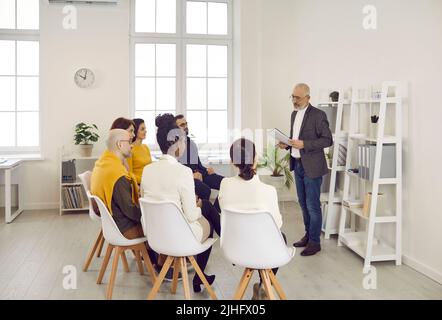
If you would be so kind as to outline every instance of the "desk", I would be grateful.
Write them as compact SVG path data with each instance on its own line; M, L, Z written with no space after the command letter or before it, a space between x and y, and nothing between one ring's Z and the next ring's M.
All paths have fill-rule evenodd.
M6 162L0 163L0 178L2 174L4 174L5 196L5 222L9 224L20 214L23 212L22 203L20 195L20 184L21 176L14 176L14 174L18 172L23 161L24 160L12 159L8 159ZM12 214L12 196L11 187L14 181L18 186L18 209Z

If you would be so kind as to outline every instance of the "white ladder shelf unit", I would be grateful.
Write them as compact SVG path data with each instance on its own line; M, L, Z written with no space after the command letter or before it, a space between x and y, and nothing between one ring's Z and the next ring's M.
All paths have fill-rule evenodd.
M337 192L337 176L338 172L345 172L345 166L338 166L339 144L346 144L346 148L348 146L346 142L348 138L348 134L342 130L343 115L344 111L344 106L350 104L350 97L348 97L343 89L336 90L339 94L339 98L337 102L327 102L319 103L318 106L333 106L337 108L335 130L333 135L334 145L334 149L332 163L331 167L329 168L330 172L330 179L329 192L320 194L325 225L323 222L322 230L325 239L330 239L330 235L334 234L338 234L338 228L332 223L339 218L335 216L338 214L337 205L342 204L342 192Z
M343 201L350 200L350 185L358 182L358 187L362 178L348 170L352 168L352 152L360 141L376 145L374 164L374 178L369 182L372 194L367 218L363 213L362 208L346 207L342 205L340 220L338 242L338 246L345 245L364 259L364 272L368 272L372 262L381 261L395 261L397 265L401 265L402 249L402 129L402 84L398 82L382 82L382 89L380 99L369 97L360 97L361 90L353 90L350 114L349 145L347 152L343 197ZM371 111L372 106L379 106L379 118L376 138L359 133L359 111L364 105L369 106ZM378 212L378 196L380 186L393 185L395 193L394 213L387 215ZM381 178L381 167L384 145L395 144L396 174L394 178ZM375 239L375 225L387 223L394 224L396 232L394 248ZM387 108L394 108L394 136L385 135ZM366 231L356 231L355 218L366 220ZM347 214L350 214L351 225L350 229L346 229L346 222ZM390 92L394 92L394 96L390 96Z

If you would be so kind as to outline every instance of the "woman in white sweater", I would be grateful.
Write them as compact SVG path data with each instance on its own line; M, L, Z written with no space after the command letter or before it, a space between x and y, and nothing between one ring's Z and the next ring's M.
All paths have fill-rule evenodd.
M242 138L234 142L231 147L230 152L231 161L239 170L238 176L228 178L224 178L221 184L219 194L219 202L221 209L247 210L254 211L266 211L270 213L278 227L281 229L283 223L279 208L276 189L272 186L262 183L256 173L257 163L258 161L255 146L252 141ZM253 295L252 299L256 300L265 295L264 290L261 286L261 282L254 285ZM277 268L272 270L276 274L278 270ZM282 233L285 241L287 237Z
M143 197L149 200L164 201L170 201L175 203L182 211L191 229L195 236L199 241L204 242L208 237L212 237L214 231L220 234L220 218L219 213L208 200L197 199L195 195L195 189L193 175L191 169L179 163L177 159L184 153L186 145L185 141L186 137L184 133L176 126L174 116L170 114L165 114L157 117L156 124L158 128L157 133L157 141L163 153L159 160L144 168L141 180L141 193ZM211 248L196 257L197 262L203 272L207 264L211 250ZM201 291L201 280L196 274L193 280L193 287L195 292ZM207 280L212 285L216 275L206 276Z

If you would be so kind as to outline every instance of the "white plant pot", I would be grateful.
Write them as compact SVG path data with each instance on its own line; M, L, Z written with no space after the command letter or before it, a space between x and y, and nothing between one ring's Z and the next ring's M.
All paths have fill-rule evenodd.
M277 177L269 175L264 175L260 177L262 182L274 186L277 190L278 191L282 191L285 187L285 176Z
M79 145L80 155L83 157L90 157L92 155L93 145L91 144L87 145Z
M333 159L326 158L328 167L331 168L332 168L333 164Z
M369 137L373 139L377 139L378 129L378 124L376 123L370 123L369 128Z

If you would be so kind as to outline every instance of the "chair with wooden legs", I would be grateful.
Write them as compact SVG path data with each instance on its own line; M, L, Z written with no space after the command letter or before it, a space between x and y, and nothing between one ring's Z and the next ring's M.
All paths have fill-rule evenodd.
M270 213L261 211L245 211L229 210L223 209L221 215L221 233L220 242L221 248L225 257L236 266L240 266L245 268L241 279L234 296L234 300L241 300L243 297L251 279L254 271L258 271L261 276L263 286L267 296L271 300L275 300L274 288L281 300L286 300L286 296L272 269L281 267L289 263L295 254L295 247L287 247L280 231Z
M96 254L96 257L100 257L104 243L104 239L103 234L101 228L101 217L95 213L92 203L90 189L91 171L87 171L78 175L86 192L89 202L89 215L92 221L100 225L100 231L93 245L89 251L88 255L83 267L83 272L87 272L90 265L95 254Z
M197 240L180 209L174 203L165 201L150 201L140 198L140 206L142 214L142 223L145 234L152 249L158 253L167 256L166 260L147 299L152 301L156 296L169 269L173 264L174 270L171 291L174 295L177 289L179 272L181 271L185 300L191 299L188 274L187 263L186 259L188 259L213 300L217 299L216 295L196 261L195 256L209 249L218 239L209 238L203 243Z
M149 257L145 243L148 240L144 237L135 239L127 239L122 235L107 208L101 200L101 199L95 196L91 196L97 203L101 215L102 227L104 239L108 242L108 246L106 252L99 274L97 281L97 284L101 284L103 277L113 251L114 255L112 266L112 269L106 294L106 299L111 300L118 268L119 258L121 258L125 272L130 272L125 254L125 250L132 250L134 253L136 258L138 270L142 276L144 273L144 269L141 257L142 255L144 262L144 264L151 277L153 283L155 283L156 277L155 271Z

